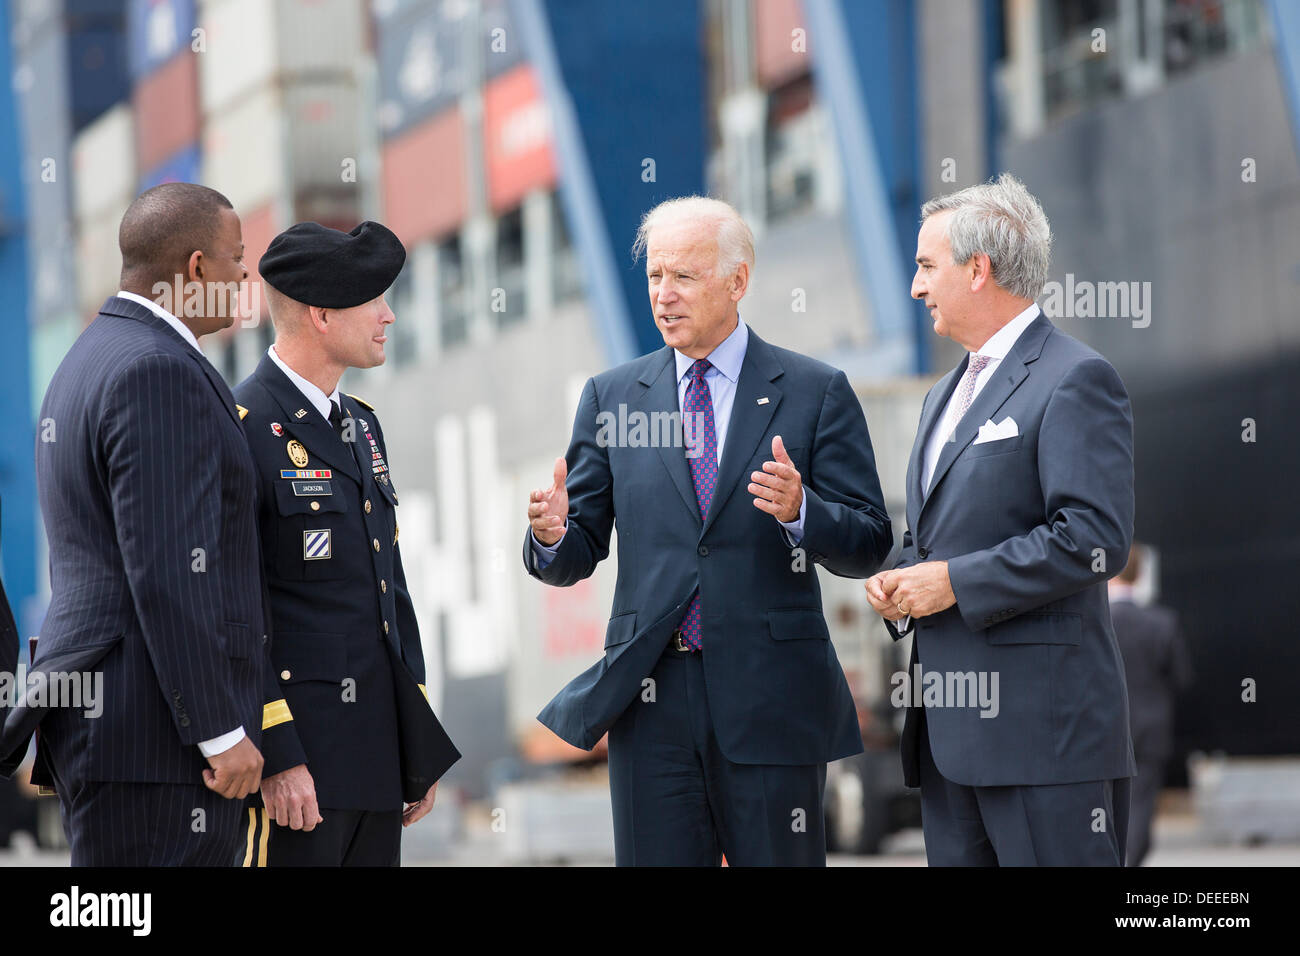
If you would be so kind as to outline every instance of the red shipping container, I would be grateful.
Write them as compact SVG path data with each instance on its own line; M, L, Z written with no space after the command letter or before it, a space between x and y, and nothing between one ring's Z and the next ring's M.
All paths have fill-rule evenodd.
M198 139L200 131L197 67L194 53L186 49L136 84L132 95L135 117L137 168L151 169L182 148Z
M811 43L807 33L807 25L799 0L764 0L753 5L757 71L760 85L770 89L811 70ZM794 34L795 29L803 30L803 34ZM794 49L797 42L802 50Z
M553 188L556 180L556 166L552 145L549 114L532 66L523 64L487 84L484 94L484 131L489 205L498 213L516 206L529 191L536 188Z
M458 108L452 108L384 144L382 158L385 223L401 240L408 250L422 240L440 237L460 227L467 215L467 186L464 124Z

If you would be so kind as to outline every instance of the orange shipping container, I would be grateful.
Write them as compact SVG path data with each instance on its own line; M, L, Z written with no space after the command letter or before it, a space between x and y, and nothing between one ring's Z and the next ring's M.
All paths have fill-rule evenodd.
M484 129L489 203L495 213L512 208L532 189L553 187L556 180L556 167L552 145L549 113L532 67L524 64L489 82L484 91Z
M464 126L459 109L453 108L387 142L383 145L383 196L386 225L394 231L408 249L422 240L439 237L459 228L467 214L467 187Z
M754 5L756 59L759 82L763 87L771 89L810 70L810 41L807 35L807 25L799 0L765 0ZM796 35L795 30L804 31Z
M151 169L182 148L198 139L200 131L196 57L187 48L137 84L133 93L135 121L137 168Z

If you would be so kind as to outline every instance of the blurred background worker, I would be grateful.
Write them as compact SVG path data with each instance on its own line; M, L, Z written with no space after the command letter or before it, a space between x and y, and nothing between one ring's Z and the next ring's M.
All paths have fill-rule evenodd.
M1176 696L1191 684L1192 675L1184 638L1174 610L1154 603L1140 604L1135 600L1135 587L1143 568L1141 544L1134 543L1124 570L1108 582L1111 617L1125 667L1130 715L1130 724L1137 770L1131 794L1127 866L1140 866L1151 848L1151 830L1156 804L1172 753Z

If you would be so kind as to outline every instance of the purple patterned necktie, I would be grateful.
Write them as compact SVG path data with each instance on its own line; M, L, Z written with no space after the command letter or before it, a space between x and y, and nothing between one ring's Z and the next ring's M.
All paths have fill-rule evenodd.
M688 439L688 449L695 454L688 459L701 516L706 518L718 478L717 440L711 394L704 375L712 366L705 358L694 362L689 371L691 379L686 391L683 407L683 430ZM680 627L682 642L693 650L702 650L702 629L700 600L698 589L691 601Z

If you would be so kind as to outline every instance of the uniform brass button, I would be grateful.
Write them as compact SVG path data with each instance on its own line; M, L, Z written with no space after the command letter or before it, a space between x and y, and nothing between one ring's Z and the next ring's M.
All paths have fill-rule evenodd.
M281 680L289 680L291 677L291 672L287 669L281 671L280 676Z
M380 542L376 537L373 541L373 548L377 553L380 549Z
M386 584L386 580L381 579L381 592L386 593L387 589Z
M371 513L372 507L370 500L366 499L364 503L364 510L367 514Z
M315 511L319 511L321 505L316 501L311 501L310 506L311 510Z
M383 629L386 635L389 631L389 623L385 620L383 623Z

